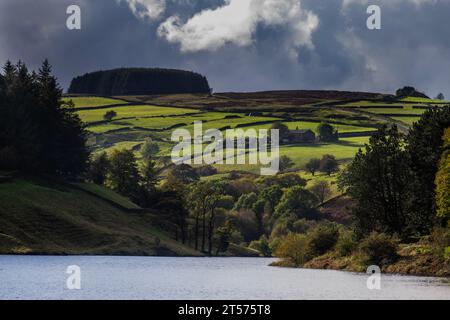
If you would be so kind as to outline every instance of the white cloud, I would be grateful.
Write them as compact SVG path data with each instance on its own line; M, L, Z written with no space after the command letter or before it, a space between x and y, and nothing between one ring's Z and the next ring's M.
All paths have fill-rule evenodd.
M141 19L156 19L160 17L164 12L166 8L166 0L117 0L118 2L125 1L135 16Z
M251 45L254 41L254 35L259 25L270 26L280 26L288 28L291 34L289 41L289 50L295 53L300 46L313 47L312 34L319 24L319 18L311 12L303 9L299 0L225 0L224 5L215 9L205 9L184 22L176 15L170 17L158 27L158 35L170 42L180 44L181 52L193 52L205 50L214 51L228 44L233 44L241 47Z

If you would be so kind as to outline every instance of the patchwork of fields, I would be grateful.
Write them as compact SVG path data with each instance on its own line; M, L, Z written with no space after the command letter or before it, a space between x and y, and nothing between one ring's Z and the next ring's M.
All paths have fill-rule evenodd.
M109 152L115 149L132 149L140 158L140 148L147 137L158 143L160 150L156 157L167 160L174 143L170 141L171 135L175 128L185 128L192 132L194 122L202 121L204 130L213 129L225 130L230 128L255 129L269 129L276 122L283 122L290 130L309 129L317 133L318 125L322 122L330 123L341 133L346 134L339 142L281 146L280 153L292 159L296 169L302 169L311 158L319 158L326 154L332 154L343 164L354 158L355 153L367 143L372 132L384 124L397 123L404 132L413 124L427 108L444 103L439 101L415 98L409 98L393 101L376 100L373 96L369 96L358 101L350 100L339 100L330 93L327 100L318 98L319 93L313 92L303 99L301 92L289 98L284 91L278 98L276 93L258 95L253 93L242 96L235 94L221 94L213 96L189 95L178 95L151 97L71 97L64 100L72 100L78 113L87 126L87 130L91 132L90 146L96 152L104 151ZM217 165L220 174L235 170L254 172L259 171L259 166L241 165ZM114 111L115 115L111 120L104 119L105 113ZM349 94L338 94L338 99L351 98ZM307 98L313 102L306 103Z

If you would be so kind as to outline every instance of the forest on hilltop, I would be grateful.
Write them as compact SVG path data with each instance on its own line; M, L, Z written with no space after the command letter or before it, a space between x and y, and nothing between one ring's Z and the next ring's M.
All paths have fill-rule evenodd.
M122 95L143 95L164 94L187 93L205 93L207 94L211 92L207 79L203 75L196 73L187 71L170 69L150 68L122 68L113 70L92 72L81 76L75 77L72 81L68 92L71 94L84 94L107 95L113 96Z

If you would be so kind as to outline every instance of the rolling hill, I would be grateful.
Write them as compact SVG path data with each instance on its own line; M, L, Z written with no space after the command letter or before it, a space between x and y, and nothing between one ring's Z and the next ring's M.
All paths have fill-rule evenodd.
M4 179L0 184L0 254L26 254L121 255L198 256L198 252L172 239L168 232L164 230L165 223L153 212L141 209L128 200L105 188L95 185L83 183L73 184L48 178L16 177L12 179Z
M160 166L167 166L167 159L174 144L170 138L173 129L178 128L192 129L193 122L202 120L204 129L213 128L224 130L228 128L267 129L275 122L282 122L292 129L310 129L317 132L317 127L322 121L334 125L342 135L339 142L291 145L281 145L281 155L288 155L294 162L294 170L307 179L309 186L316 179L327 179L335 189L336 176L327 177L320 175L312 177L304 172L304 165L310 158L319 158L325 154L333 154L343 166L353 158L354 154L367 142L374 131L383 124L396 124L405 133L427 108L444 105L449 102L414 98L395 99L391 96L377 94L328 91L272 91L259 93L187 94L112 96L72 95L65 97L65 102L72 100L77 111L90 133L89 147L95 153L117 149L131 149L140 158L140 149L144 142L149 137L158 144L160 150L156 156ZM171 227L158 213L139 207L112 191L96 185L84 183L70 183L47 178L25 177L5 178L0 175L0 254L86 254L123 255L170 255L193 256L200 255L194 250L172 239ZM259 170L258 166L217 166L217 174L204 179L214 179L235 171L253 173ZM105 120L103 116L107 111L114 111L117 115L111 120ZM334 197L339 194L334 190Z

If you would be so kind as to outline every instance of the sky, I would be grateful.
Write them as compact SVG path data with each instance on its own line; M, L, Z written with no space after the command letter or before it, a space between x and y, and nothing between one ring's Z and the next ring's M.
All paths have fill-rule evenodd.
M289 89L328 89L392 93L401 86L410 85L434 98L440 91L450 98L450 0L46 0L0 0L0 63L22 60L32 69L37 69L44 58L48 58L62 86L67 89L72 77L93 71L124 67L152 67L175 68L198 72L206 75L215 92L234 91L251 91ZM81 30L69 30L66 25L68 5L79 5L81 12ZM367 29L368 6L375 4L381 8L381 30Z

